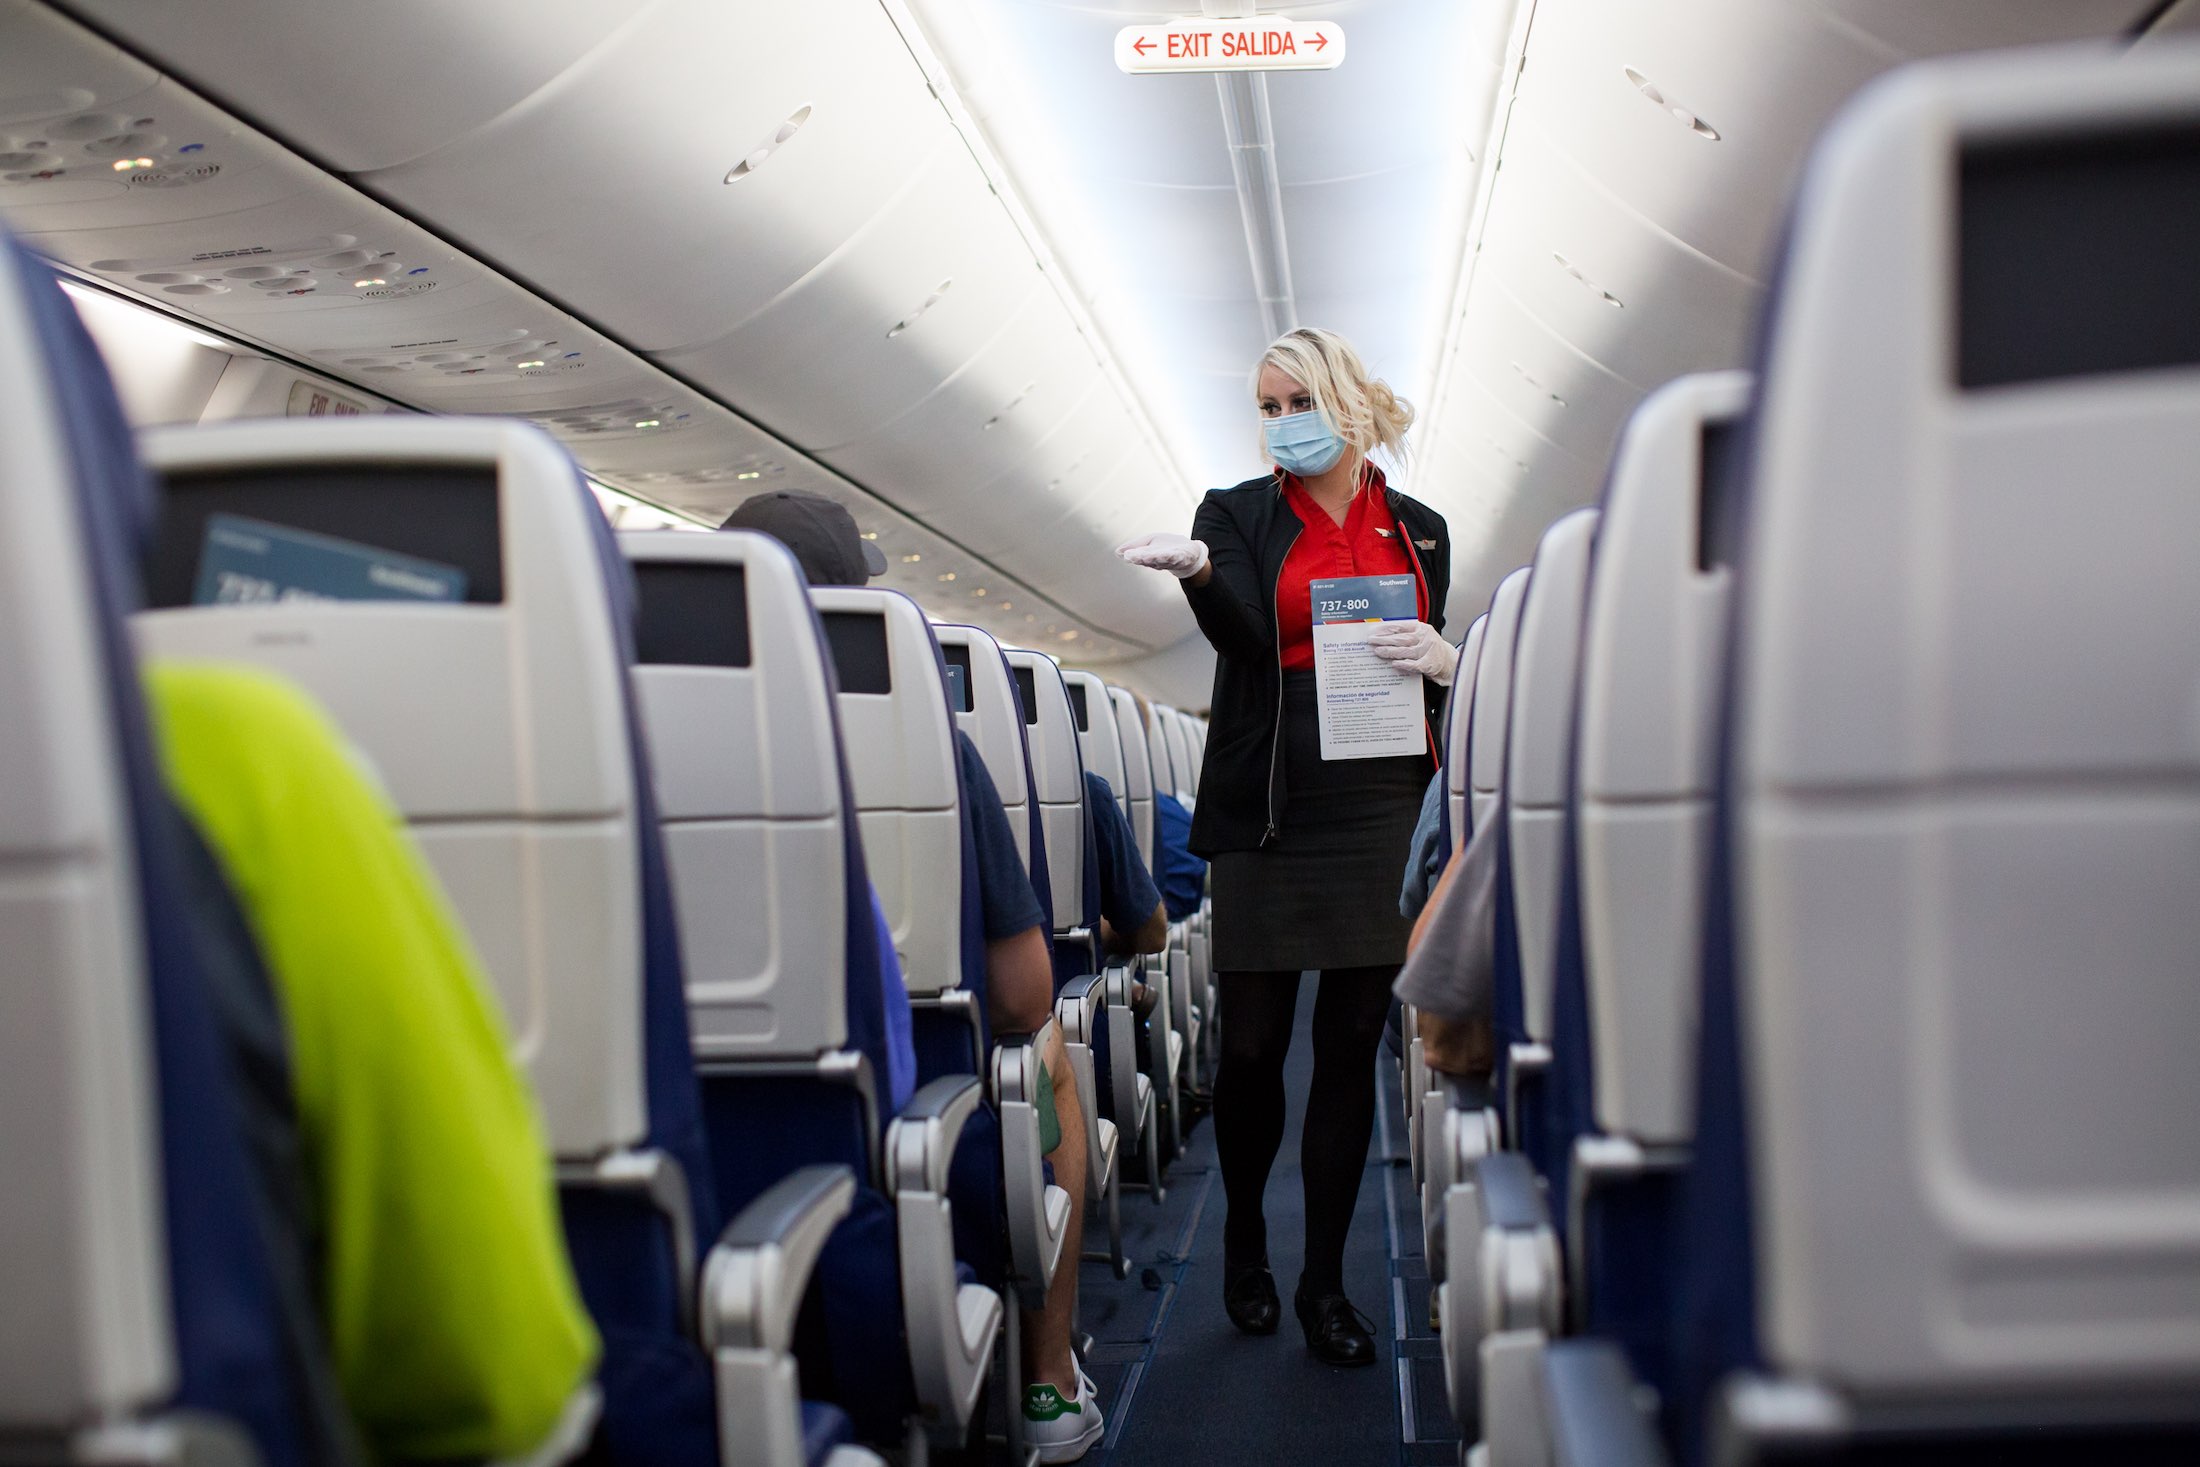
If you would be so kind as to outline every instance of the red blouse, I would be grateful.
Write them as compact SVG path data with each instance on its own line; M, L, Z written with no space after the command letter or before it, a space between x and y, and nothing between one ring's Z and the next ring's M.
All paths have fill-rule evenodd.
M1275 593L1281 667L1287 670L1312 670L1313 662L1310 582L1316 579L1412 573L1416 578L1416 604L1420 618L1427 618L1427 591L1402 530L1388 510L1382 473L1370 464L1360 492L1352 500L1342 527L1307 493L1297 476L1280 474L1284 499L1305 527L1288 552Z

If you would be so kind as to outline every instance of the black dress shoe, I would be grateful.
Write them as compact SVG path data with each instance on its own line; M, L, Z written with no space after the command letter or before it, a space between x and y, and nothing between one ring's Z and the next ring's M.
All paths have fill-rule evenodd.
M1226 1312L1237 1329L1249 1335L1270 1335L1277 1330L1280 1320L1280 1302L1270 1268L1263 1262L1236 1267L1226 1267L1224 1297Z
M1377 1348L1372 1335L1373 1323L1340 1293L1309 1296L1301 1289L1295 1296L1295 1308L1304 1329L1310 1354L1325 1364L1342 1367L1369 1366L1377 1362Z

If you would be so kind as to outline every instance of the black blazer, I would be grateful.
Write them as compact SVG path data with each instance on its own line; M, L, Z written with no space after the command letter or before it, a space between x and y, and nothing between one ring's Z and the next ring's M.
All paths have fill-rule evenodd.
M1203 588L1182 583L1198 624L1218 655L1200 789L1191 832L1191 850L1205 857L1264 846L1275 838L1287 795L1279 746L1283 692L1274 598L1284 562L1304 525L1284 501L1278 478L1273 474L1207 493L1195 516L1191 534L1208 546L1214 573ZM1425 588L1431 624L1442 630L1451 559L1448 528L1441 514L1386 485L1386 502ZM1431 680L1427 685L1431 729L1439 728L1445 691Z

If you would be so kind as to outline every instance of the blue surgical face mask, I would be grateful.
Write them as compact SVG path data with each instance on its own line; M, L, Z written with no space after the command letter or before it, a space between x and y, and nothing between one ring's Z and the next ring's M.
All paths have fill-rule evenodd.
M1267 419L1264 423L1265 444L1273 461L1290 473L1303 476L1321 474L1336 466L1346 451L1346 442L1327 422L1319 411L1308 411Z

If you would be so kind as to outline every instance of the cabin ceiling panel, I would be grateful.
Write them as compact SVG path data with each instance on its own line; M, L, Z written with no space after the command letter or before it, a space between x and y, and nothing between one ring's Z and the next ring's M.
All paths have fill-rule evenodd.
M1033 294L1051 289L965 149L942 148L908 187L825 264L727 336L705 346L654 355L674 369L741 404L743 410L799 446L818 451L842 446L899 417L956 373L1002 331Z
M1904 56L1915 57L1995 47L2109 36L2130 31L2138 22L2159 7L2160 0L1978 0L1806 0L1827 14L1876 38Z
M485 126L415 161L366 175L375 188L537 286L585 310L638 350L667 352L719 340L803 279L909 189L935 154L963 148L877 0L811 0L768 7L709 0L665 0L649 12L651 23L626 28L549 87Z
M139 0L60 0L128 45L159 56L170 69L204 87L335 169L352 173L406 162L495 118L553 79L621 27L652 30L664 5L640 6L626 0L379 0L371 7L293 3L281 6L280 23L264 0L195 0L190 5L146 4Z
M1588 357L1532 316L1495 280L1480 281L1469 299L1457 368L1510 413L1552 442L1562 444L1575 456L1592 463L1605 462L1625 420L1643 396L1642 390Z
M1761 285L1686 246L1624 205L1516 117L1493 197L1474 289L1491 277L1501 281L1531 314L1614 373L1645 389L1679 373L1734 365L1743 358L1750 323L1763 293Z
M1884 48L1805 7L1750 0L1701 0L1685 5L1643 5L1637 0L1573 0L1539 7L1512 125L1532 128L1626 205L1687 245L1753 278L1768 276L1777 230L1803 159L1826 116L1892 59Z
M984 513L983 500L973 492L1016 470L1035 444L1043 442L1100 377L1097 362L1052 290L1032 292L1011 324L959 372L902 415L860 439L817 457L860 481L875 484L911 513L938 518L949 532L965 517Z
M169 80L118 99L74 106L94 88L73 84L81 73L72 68L50 70L35 53L0 52L0 108L16 115L0 126L7 162L0 170L0 203L19 232L81 231L184 222L261 207L305 192L320 181L316 171L264 143ZM56 101L72 104L43 114L31 109Z
M1083 399L1013 472L973 490L972 498L983 510L964 515L958 537L976 553L990 556L1064 524L1127 460L1139 456L1151 463L1151 454L1135 441L1128 416L1105 380L1095 380Z
M317 189L261 206L205 218L169 218L121 227L23 232L38 251L117 287L235 328L286 349L318 342L342 319L374 332L496 298L499 284L485 269L407 223L374 207Z

